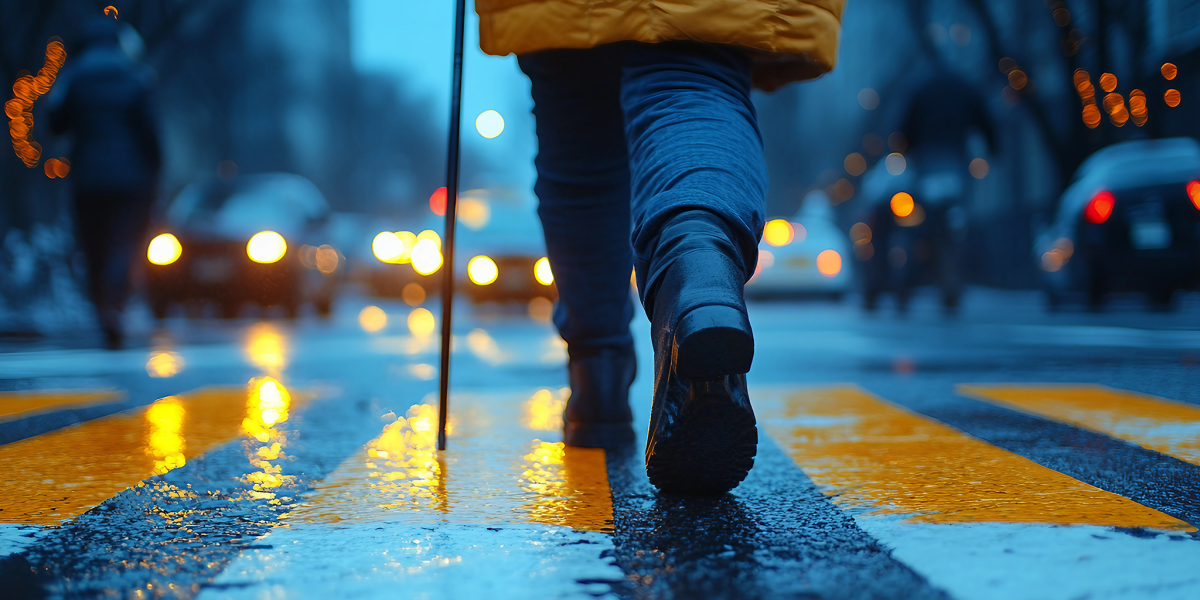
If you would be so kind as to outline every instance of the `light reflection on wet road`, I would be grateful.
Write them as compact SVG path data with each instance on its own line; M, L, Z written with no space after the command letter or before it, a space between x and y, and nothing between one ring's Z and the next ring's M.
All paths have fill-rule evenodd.
M0 373L0 470L0 575L2 589L54 596L253 598L392 597L547 597L1054 598L1167 598L1200 595L1200 538L1200 467L1194 457L1200 320L1196 305L1174 315L1137 313L1044 315L1029 296L980 291L956 321L917 309L906 319L862 316L851 306L764 304L751 308L759 350L750 380L764 435L758 465L744 485L721 499L658 496L646 482L638 448L610 453L563 447L558 432L565 400L564 347L547 324L530 322L524 310L464 309L456 326L450 449L434 451L435 318L421 309L349 299L331 322L170 322L144 347L113 353L79 349L4 354ZM651 358L644 323L637 322L641 373L634 389L636 418L647 420Z

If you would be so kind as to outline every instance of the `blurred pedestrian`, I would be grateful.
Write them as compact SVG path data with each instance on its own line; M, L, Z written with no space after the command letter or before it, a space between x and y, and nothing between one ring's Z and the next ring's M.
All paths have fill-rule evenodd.
M531 78L539 148L537 159L539 211L560 296L553 319L568 346L571 395L565 411L565 443L613 448L634 440L628 394L636 366L629 324L633 314L628 282L633 265L644 310L651 321L655 356L654 396L645 460L651 482L665 492L723 493L739 484L753 464L758 436L744 378L753 357L753 338L743 298L743 286L754 271L765 215L766 170L751 88L773 89L792 81L816 77L834 67L843 0L745 0L740 2L627 0L616 4L584 0L477 0L482 50L493 55L518 54L520 67Z
M86 257L88 291L109 348L119 348L123 340L121 314L130 292L132 266L144 244L150 214L154 202L161 162L154 112L151 105L151 73L149 68L131 58L120 45L116 20L102 16L85 25L81 47L68 62L51 94L51 129L57 134L71 134L70 179L73 188L77 241Z
M983 136L989 148L994 154L995 134L984 100L970 83L947 68L941 67L922 82L910 100L906 120L902 130L907 141L907 154L915 167L920 180L915 191L925 213L925 242L936 283L940 287L943 307L952 311L958 308L965 282L964 263L964 245L967 233L967 215L963 207L968 189L971 156L968 147L968 140L974 132ZM887 228L896 229L892 219L886 218L881 221Z

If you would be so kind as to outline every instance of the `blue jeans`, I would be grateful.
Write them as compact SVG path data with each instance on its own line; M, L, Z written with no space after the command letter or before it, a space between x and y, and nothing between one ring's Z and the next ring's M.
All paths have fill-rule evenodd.
M618 43L587 49L548 50L518 57L521 69L531 78L539 149L536 160L538 209L559 294L553 319L574 358L607 348L629 348L632 342L629 326L633 313L629 284L631 264L636 271L641 298L650 315L657 282L676 257L695 250L718 247L744 269L747 280L754 270L765 214L766 173L761 137L750 95L751 60L741 49L690 42L670 42L658 44Z

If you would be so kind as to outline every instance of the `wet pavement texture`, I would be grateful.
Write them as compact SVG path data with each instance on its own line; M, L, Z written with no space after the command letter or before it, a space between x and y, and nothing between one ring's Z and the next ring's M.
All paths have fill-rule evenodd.
M437 345L433 316L397 301L346 295L330 320L168 320L158 327L144 321L129 348L113 353L93 348L90 339L0 341L0 593L5 598L193 598L456 597L537 598L1193 598L1200 595L1200 390L1200 297L1184 296L1176 312L1148 312L1137 300L1117 301L1107 312L1045 312L1036 293L972 290L960 315L944 317L931 298L915 300L908 314L865 314L853 304L774 302L751 305L757 356L749 380L761 431L757 464L742 486L720 497L663 496L647 483L640 446L608 452L563 447L559 414L566 399L565 348L548 323L531 319L522 306L464 305L456 311L449 450L434 450ZM635 322L640 371L632 395L640 430L648 419L652 360L647 323Z

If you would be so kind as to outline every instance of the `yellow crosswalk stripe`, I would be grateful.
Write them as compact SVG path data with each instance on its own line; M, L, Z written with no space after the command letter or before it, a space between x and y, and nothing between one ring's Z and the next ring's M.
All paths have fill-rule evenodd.
M951 427L891 403L853 385L801 389L755 390L755 403L767 431L822 491L846 510L882 515L908 515L908 521L934 523L1005 523L1080 524L1196 531L1191 525L1123 497L1105 491L991 445Z
M142 407L5 445L0 450L0 523L50 525L81 514L144 479L167 472L241 434L258 438L277 456L281 448L271 443L277 436L274 427L287 420L292 399L285 388L269 378L254 379L249 386L203 388L188 393L167 397ZM259 477L267 487L271 486L272 469L264 467Z
M435 450L436 406L419 403L384 427L381 434L319 484L307 502L286 517L293 522L324 523L386 521L475 524L536 523L566 526L581 531L612 531L612 502L603 450L571 447L541 439L558 436L564 391L555 393L543 388L522 403L520 396L460 394L453 398L457 418L451 418L448 450L441 454Z
M83 408L100 404L119 401L123 397L123 393L113 390L48 390L44 391L26 391L0 392L0 422L24 418L31 415L56 410L65 410Z
M961 385L956 388L960 394L1108 435L1200 466L1200 406L1098 385L1064 385L1032 384L1028 385Z

